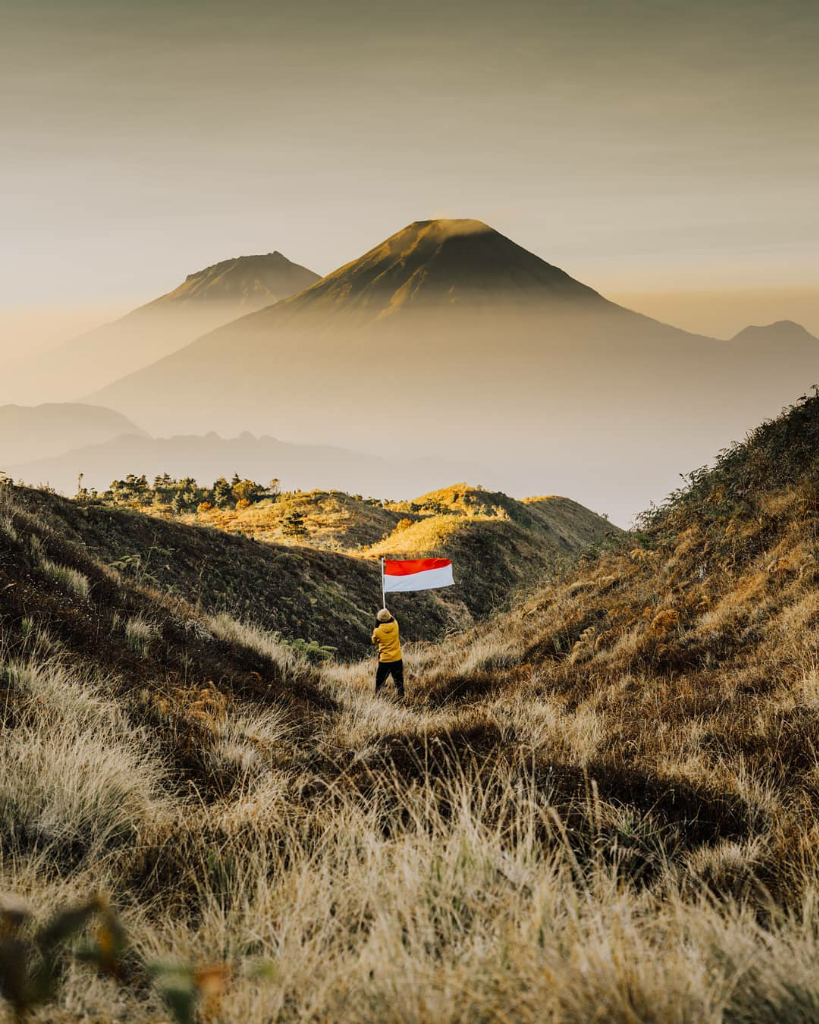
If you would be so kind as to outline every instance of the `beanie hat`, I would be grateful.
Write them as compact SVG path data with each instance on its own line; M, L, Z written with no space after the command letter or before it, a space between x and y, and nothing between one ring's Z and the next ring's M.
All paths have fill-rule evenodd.
M382 608L377 614L377 620L380 622L385 622L389 621L392 617L390 612L386 608Z

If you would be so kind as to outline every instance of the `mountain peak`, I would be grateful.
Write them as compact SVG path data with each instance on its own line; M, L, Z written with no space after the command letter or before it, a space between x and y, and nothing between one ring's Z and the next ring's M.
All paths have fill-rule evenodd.
M270 253L232 257L187 275L185 282L198 280L216 273L240 273L255 272L277 268L297 266L277 250Z
M596 291L576 281L560 269L545 262L478 219L433 219L414 221L354 261L332 272L302 295L287 301L286 306L310 306L313 311L326 310L354 312L376 319L392 315L401 310L426 306L479 306L489 303L519 303L523 301L564 301L605 303Z
M495 230L485 223L479 220L467 218L438 218L428 220L414 221L403 231L424 231L442 240L446 240L452 238L485 233L490 234L498 234Z
M286 258L282 253L275 251L270 253L229 258L188 275L182 285L151 303L151 307L206 301L224 301L237 302L246 307L245 312L257 309L303 290L319 280L318 275ZM236 315L243 311L239 308Z

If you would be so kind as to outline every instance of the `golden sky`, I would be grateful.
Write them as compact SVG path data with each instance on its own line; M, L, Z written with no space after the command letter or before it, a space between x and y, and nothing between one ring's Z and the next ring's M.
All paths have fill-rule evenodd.
M771 320L805 308L805 326L819 332L819 61L819 6L812 0L691 0L540 2L315 2L104 0L4 0L0 41L0 133L4 141L0 173L0 349L19 345L26 326L8 327L22 308L31 311L31 341L47 343L52 315L63 309L129 307L168 290L193 270L234 255L278 250L321 274L349 260L412 220L437 216L477 217L613 298L647 294L644 311L725 336L764 313ZM779 312L775 299L788 293L790 304Z

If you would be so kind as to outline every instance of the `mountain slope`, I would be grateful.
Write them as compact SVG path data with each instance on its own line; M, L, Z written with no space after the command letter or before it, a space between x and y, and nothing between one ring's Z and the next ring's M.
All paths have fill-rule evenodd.
M341 312L344 316L359 315L366 319L379 318L419 305L447 305L518 301L528 298L605 305L606 301L599 294L477 220L432 220L412 223L357 259L322 278L305 294L276 313L245 322L241 327L256 331L263 322L273 323L302 309L321 312Z
M183 283L172 291L141 308L145 310L171 306L179 306L206 303L210 305L228 303L235 307L234 317L267 306L302 290L319 280L319 275L289 260L279 251L266 254L233 258L221 262L189 275Z
M232 258L192 274L178 287L110 324L106 324L35 358L10 368L0 386L2 395L13 401L69 398L91 391L179 349L204 332L298 292L318 280L318 275L290 261L278 251L264 255Z
M486 226L474 221L418 221L292 298L209 333L173 355L94 394L92 398L137 417L157 433L185 429L274 432L316 444L328 437L347 447L405 455L450 452L481 465L481 477L497 490L530 493L544 479L588 505L603 505L621 522L674 485L674 466L700 463L805 388L819 371L819 351L805 338L752 346L695 336L618 306Z
M819 641L819 605L816 528L819 511L819 397L804 398L776 419L759 426L745 441L722 452L713 467L696 470L687 477L683 486L640 518L637 533L621 534L622 543L515 610L462 641L484 643L491 629L500 647L516 650L515 660L524 675L534 666L552 665L558 686L583 686L604 680L598 673L639 672L676 679L687 687L713 690L712 676L730 668L737 688L744 676L762 681L763 657L769 654L790 658L802 644L804 653Z
M693 472L682 488L642 518L639 533L623 535L621 544L538 591L530 600L421 657L413 668L427 702L453 707L469 698L490 717L518 704L529 709L505 719L522 744L547 751L555 777L574 771L595 779L602 799L620 799L649 813L682 820L689 839L696 833L718 843L713 856L698 863L703 882L717 893L799 902L799 886L813 886L819 868L815 831L815 751L819 742L819 559L819 397L807 398L720 455L714 467ZM649 848L627 843L626 860L648 856ZM719 843L733 838L739 846L718 856Z
M19 479L14 467L22 463L63 455L76 446L99 444L124 435L131 435L135 440L144 436L144 432L120 413L98 406L70 403L52 403L31 407L12 405L0 406L0 468ZM78 472L72 464L71 476L64 481L67 487L75 486Z

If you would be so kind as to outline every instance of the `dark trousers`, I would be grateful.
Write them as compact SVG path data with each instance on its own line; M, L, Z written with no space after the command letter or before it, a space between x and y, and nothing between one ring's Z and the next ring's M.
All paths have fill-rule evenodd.
M376 675L375 691L377 694L390 675L391 675L394 681L398 694L403 697L404 695L404 683L403 660L389 662L379 662Z

